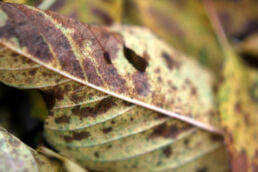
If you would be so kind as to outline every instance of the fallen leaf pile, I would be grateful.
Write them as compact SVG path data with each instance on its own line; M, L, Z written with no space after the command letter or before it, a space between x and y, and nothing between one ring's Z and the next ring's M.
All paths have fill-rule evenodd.
M244 54L257 55L255 31L250 37L229 45L219 21L221 21L227 35L240 37L241 33L249 32L246 21L256 21L258 14L252 6L257 3L247 1L245 4L250 10L243 11L242 17L238 21L234 18L236 6L229 2L214 1L214 8L211 2L180 1L128 0L91 1L87 0L63 0L28 1L24 0L0 2L0 81L6 85L24 90L38 90L41 94L30 92L33 116L45 122L43 133L36 136L39 149L35 150L23 143L4 129L0 128L0 171L14 171L22 169L30 171L87 171L173 171L180 172L189 171L206 172L249 171L258 172L258 136L257 97L258 80L257 69L248 65L240 56ZM227 15L232 25L239 25L238 29L230 29L222 14ZM215 8L219 9L217 18ZM123 25L123 23L136 25ZM225 4L225 9L221 9Z

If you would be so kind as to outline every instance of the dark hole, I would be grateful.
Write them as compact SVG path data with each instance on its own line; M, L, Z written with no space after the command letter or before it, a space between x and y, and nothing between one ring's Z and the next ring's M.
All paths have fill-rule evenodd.
M108 52L104 52L104 57L105 61L109 64L112 64L110 57Z
M141 57L136 54L135 52L128 48L127 49L124 45L124 54L126 58L137 70L141 72L145 72L146 68L148 65L147 61Z
M250 54L244 53L242 55L241 53L241 57L250 67L257 68L258 68L258 58L257 57Z

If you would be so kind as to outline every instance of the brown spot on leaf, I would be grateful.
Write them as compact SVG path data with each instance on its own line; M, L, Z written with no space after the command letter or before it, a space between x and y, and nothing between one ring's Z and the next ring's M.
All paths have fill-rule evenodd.
M29 71L29 74L33 76L36 74L36 69L33 69Z
M152 133L151 132L150 138L162 137L167 138L175 138L182 132L186 130L192 128L188 125L179 126L173 125L167 126L167 124L165 123L163 124L162 124L157 127L155 127L155 128Z
M62 123L69 123L70 121L70 117L68 116L60 116L62 117L55 118L55 122L59 124Z
M181 67L180 66L180 64L174 60L175 59L171 57L168 53L164 52L162 52L162 56L165 60L168 68L172 70L172 69L177 68Z
M147 75L144 73L139 72L135 72L132 77L135 87L136 92L141 96L147 96L150 91L150 87L148 81Z
M156 115L156 119L160 119L169 118L168 116L160 113L157 113Z
M172 155L172 151L171 151L170 147L166 147L163 151L164 154L167 158L171 156Z
M197 95L197 89L195 87L191 87L191 94L193 95Z
M113 130L112 127L106 127L108 128L103 128L102 130L104 134L106 134L112 131Z
M54 87L53 91L52 92L52 93L57 100L62 100L64 97L64 90L63 90L59 87Z
M99 153L97 152L95 152L94 155L97 159L99 157Z
M74 140L79 140L79 141L83 139L88 138L90 135L90 133L85 131L86 132L73 132L72 136L64 136L64 140L67 142L72 142Z
M111 107L115 105L114 100L114 98L107 98L100 101L100 102L93 107L88 107L80 108L80 106L78 106L72 109L72 113L75 115L79 116L80 118L81 119L85 117L96 117L100 114L107 112Z

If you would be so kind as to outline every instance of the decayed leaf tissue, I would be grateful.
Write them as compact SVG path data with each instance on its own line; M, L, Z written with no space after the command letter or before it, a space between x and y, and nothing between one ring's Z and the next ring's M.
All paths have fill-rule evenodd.
M0 3L0 165L0 171L62 171L75 172L85 171L130 172L134 171L219 172L258 172L258 37L258 2L251 0L225 1L221 0L180 1L172 0L34 0L5 0Z

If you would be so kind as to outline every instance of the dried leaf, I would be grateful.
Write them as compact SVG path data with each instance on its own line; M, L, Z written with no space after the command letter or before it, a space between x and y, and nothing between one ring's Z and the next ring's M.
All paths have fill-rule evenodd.
M212 83L211 76L195 62L187 58L180 53L170 48L152 34L146 29L134 27L118 27L107 28L78 23L77 21L63 17L49 11L45 13L35 8L18 5L1 3L1 16L0 41L2 45L25 56L41 65L40 70L46 70L41 74L46 76L39 79L40 75L36 69L29 75L30 69L25 70L23 74L14 80L11 79L21 71L17 71L2 72L3 81L7 83L11 82L17 86L22 87L31 87L28 85L22 85L24 81L29 82L35 87L43 87L41 84L45 82L45 87L57 84L61 82L65 82L65 78L59 79L59 74L53 74L45 68L47 68L71 79L113 96L174 117L188 122L205 129L216 132L218 123L215 113L212 92ZM36 68L35 64L28 68Z
M227 143L231 158L233 171L256 171L258 168L258 149L257 145L258 141L258 132L257 128L258 120L257 116L258 108L258 101L257 96L258 82L258 72L248 68L243 63L236 54L232 52L227 52L223 75L225 79L220 89L219 97L220 109L222 124L225 129L226 144Z
M2 12L0 16L1 22L15 30L15 34L11 36L8 31L2 32L4 27L0 28L0 42L7 48L2 48L2 59L0 65L0 75L1 81L9 85L21 88L38 88L54 97L55 101L45 125L45 134L49 142L63 154L92 170L132 171L177 169L182 171L186 168L194 170L206 169L228 171L228 166L221 139L217 136L178 120L171 118L152 110L152 106L140 107L135 100L131 101L133 104L126 102L132 100L119 95L125 95L130 98L140 98L138 104L145 106L140 102L145 102L149 99L163 107L167 100L173 101L173 109L188 112L201 110L203 114L186 119L190 124L193 118L203 126L203 121L215 121L217 116L209 116L213 110L210 77L201 67L178 52L172 50L145 29L134 27L118 27L106 28L86 25L50 12L45 13L31 7L6 4L1 3ZM13 18L10 26L5 20L5 15ZM19 26L19 21L24 14L26 22ZM142 61L148 61L146 72L140 71L147 64ZM32 44L34 40L42 40L39 45ZM31 27L36 27L38 32L32 32ZM28 41L31 37L29 42L23 43L25 34ZM20 32L25 26L27 32ZM87 66L83 69L81 67L81 63ZM134 68L135 62L140 65ZM44 21L44 25L36 26ZM19 13L18 19L14 16ZM204 103L202 109L198 108ZM212 126L209 122L208 129ZM38 66L35 62L43 66ZM197 119L202 119L200 123ZM205 167L200 165L205 163ZM117 97L111 97L110 94ZM159 82L163 82L162 86Z
M257 95L258 85L258 71L247 66L233 50L228 42L213 5L212 1L206 1L207 10L210 16L210 18L222 47L223 47L225 59L224 63L223 74L222 73L223 80L219 90L218 101L222 124L225 134L225 139L230 157L233 172L249 172L258 171L258 127L257 129L258 119L257 115L258 109L258 99Z

